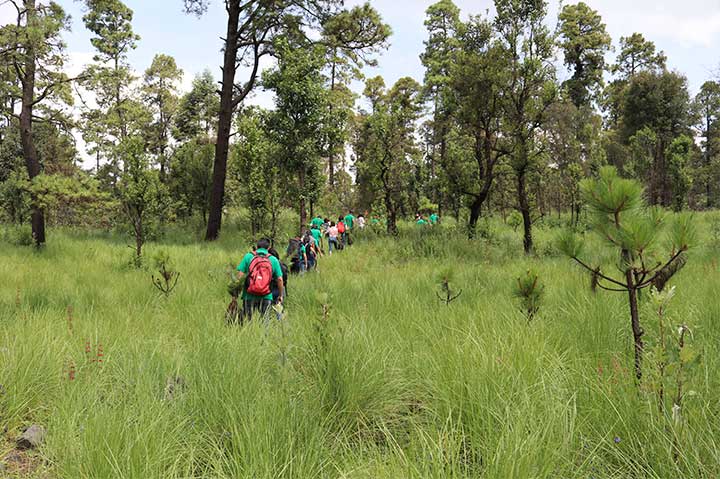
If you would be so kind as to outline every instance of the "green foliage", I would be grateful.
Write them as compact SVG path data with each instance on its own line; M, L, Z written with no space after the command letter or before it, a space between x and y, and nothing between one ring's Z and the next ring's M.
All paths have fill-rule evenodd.
M520 300L520 309L530 323L535 318L541 306L544 294L544 286L540 280L538 273L533 270L527 270L525 274L517 278L513 291L513 295Z
M375 198L383 203L387 217L387 232L396 235L399 210L411 200L407 185L411 181L417 159L419 153L414 135L416 123L421 113L420 94L420 85L414 80L408 77L399 79L389 91L385 91L384 84L380 78L367 80L365 92L373 107L372 112L361 115L354 143L359 181L376 190Z
M329 99L328 91L324 87L322 72L323 58L319 51L311 48L300 48L283 40L276 45L278 51L279 61L277 68L263 74L263 85L274 92L276 96L276 108L268 118L268 124L272 140L278 144L277 154L280 170L289 172L284 179L284 187L288 196L294 200L299 207L301 222L306 218L306 203L318 202L323 181L321 162L322 142Z
M175 126L173 130L173 136L180 141L186 141L203 136L208 138L214 130L219 106L219 100L216 93L216 87L214 78L209 70L205 70L193 79L191 90L180 99L178 110L174 118Z
M268 119L269 113L258 109L248 108L240 112L240 119L238 123L238 131L241 141L235 145L230 167L230 176L238 190L231 193L231 197L239 204L247 208L250 214L251 233L255 236L271 230L269 237L273 238L281 200L281 184L287 177L281 174L279 158L281 146L275 142L269 131ZM269 216L272 224L267 222Z
M523 220L522 216L519 212L515 211L512 211L508 217L507 220L507 224L512 227L514 231L518 231L516 230L523 224Z
M151 169L141 139L133 137L120 144L118 148L118 155L123 159L124 171L117 186L118 194L131 233L135 241L135 260L138 267L141 263L142 248L147 238L152 235L153 231L166 216L168 207L166 189L159 179L158 171Z
M565 65L573 69L573 77L565 82L571 98L576 107L589 104L592 93L596 92L603 84L602 76L605 69L605 55L611 46L611 39L597 11L593 10L583 2L573 5L565 5L559 15L559 22L560 46L563 50Z

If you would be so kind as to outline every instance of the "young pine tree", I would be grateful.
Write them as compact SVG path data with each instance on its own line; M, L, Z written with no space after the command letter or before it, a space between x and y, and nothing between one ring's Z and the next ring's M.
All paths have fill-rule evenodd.
M583 251L583 242L571 232L562 237L560 244L562 251L591 273L598 288L610 291L627 293L634 344L634 364L637 379L642 378L643 334L639 316L638 295L641 290L653 285L660 290L670 277L686 263L685 253L692 242L693 233L692 216L685 214L677 215L669 231L670 246L663 250L658 245L666 221L660 209L646 207L643 188L638 181L620 178L615 168L608 166L600 169L598 177L581 182L582 196L594 217L592 228L610 248L619 254L617 267L622 275L618 277L605 272L600 264L594 267L581 258Z

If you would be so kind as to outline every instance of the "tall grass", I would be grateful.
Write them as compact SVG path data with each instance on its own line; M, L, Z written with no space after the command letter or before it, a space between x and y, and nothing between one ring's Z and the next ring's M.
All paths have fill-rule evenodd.
M47 443L39 450L55 478L313 478L317 477L522 478L711 478L720 476L720 395L719 354L720 278L709 216L699 216L704 243L692 253L687 267L674 280L678 290L671 320L691 324L703 361L687 382L695 394L687 398L682 432L673 427L672 417L660 417L649 386L634 383L626 302L622 295L591 292L588 278L554 250L557 228L537 227L538 257L522 257L520 236L497 220L485 224L483 240L467 241L453 224L427 232L408 224L398 240L366 232L351 249L322 259L319 273L291 279L286 320L265 325L258 321L242 329L224 326L226 264L237 263L251 241L231 226L218 244L203 244L178 230L147 246L147 257L163 248L182 274L176 290L166 300L152 287L149 270L128 267L130 252L123 237L78 231L53 231L48 246L40 252L3 242L0 246L0 427L10 439L32 421L48 427ZM530 267L539 272L547 289L537 318L529 325L511 292L514 279ZM455 270L453 281L464 293L448 306L437 298L436 272L449 266ZM650 343L654 329L652 312L644 310L643 319ZM103 349L102 363L97 362L98 345ZM680 453L674 459L673 444L678 442Z

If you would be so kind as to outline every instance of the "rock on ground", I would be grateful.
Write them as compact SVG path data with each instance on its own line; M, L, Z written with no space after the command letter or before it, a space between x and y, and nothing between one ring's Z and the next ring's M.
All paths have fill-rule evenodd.
M17 440L17 446L19 450L36 449L43 443L46 433L45 428L39 425L34 424L29 426Z

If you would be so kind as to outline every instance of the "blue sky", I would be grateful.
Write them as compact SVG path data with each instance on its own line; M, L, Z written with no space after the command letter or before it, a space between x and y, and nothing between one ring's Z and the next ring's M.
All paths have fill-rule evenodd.
M600 12L616 46L620 37L639 31L652 40L667 54L669 66L687 75L692 94L696 92L702 82L709 78L720 64L720 1L715 0L585 0L589 4ZM185 73L184 85L189 85L194 75L207 67L217 76L222 58L220 52L221 42L219 38L224 32L225 20L222 0L211 0L211 8L205 16L199 19L182 13L182 0L126 0L127 5L135 11L134 28L142 38L130 58L132 65L141 72L147 67L156 53L165 53L174 56ZM372 4L392 27L394 33L389 50L382 55L379 67L367 72L368 75L381 74L389 85L402 76L411 76L422 80L423 70L418 57L423 48L423 42L426 36L423 24L425 9L433 2L429 0L371 0ZM66 35L74 69L91 60L92 52L89 37L82 24L82 3L70 0L59 0L73 18L72 32ZM492 0L456 0L464 16L492 11ZM551 0L549 21L554 27L558 8L558 0ZM347 0L347 5L360 4L362 0Z
M669 66L687 75L692 95L709 78L720 64L720 0L585 0L590 5L601 13L616 47L620 37L639 31L652 40L667 54ZM141 37L138 47L130 56L130 62L140 73L150 64L155 53L164 53L174 56L185 73L183 85L187 89L195 74L208 67L217 78L222 59L220 49L225 26L225 14L222 0L211 0L210 11L200 19L182 13L182 0L126 0L127 5L135 11L134 29ZM366 71L367 76L381 74L389 85L402 76L412 76L421 81L424 72L419 57L426 35L423 24L426 8L433 2L429 0L371 0L372 4L392 27L391 47L380 58L379 68ZM58 0L73 18L72 31L66 34L71 70L79 71L85 63L90 62L93 54L88 35L82 24L82 2L74 0ZM462 10L462 15L492 12L492 0L455 0ZM557 18L558 0L550 0L549 24L554 27ZM272 103L268 96L258 93L253 101L268 106ZM8 20L8 6L0 6L0 23ZM358 4L363 0L345 0L348 5Z

